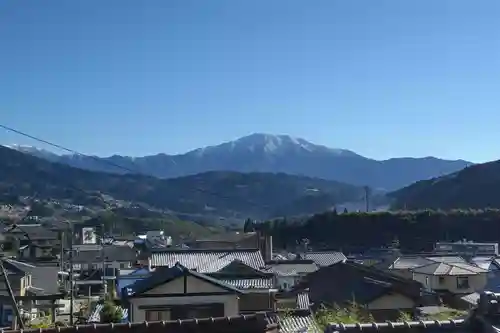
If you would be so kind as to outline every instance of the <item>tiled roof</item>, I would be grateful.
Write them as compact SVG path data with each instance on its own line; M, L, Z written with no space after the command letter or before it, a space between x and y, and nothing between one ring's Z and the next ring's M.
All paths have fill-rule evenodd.
M317 306L321 304L342 304L355 298L360 304L366 304L383 295L389 292L399 293L412 299L420 299L421 295L422 285L418 282L411 279L400 277L387 271L380 270L370 266L366 266L350 262L345 262L322 268L315 272L306 275L292 290L300 291L309 288L309 296L312 302ZM334 289L331 283L336 284Z
M301 292L303 293L298 293L297 296L296 301L297 299L297 308L303 310L308 310L310 306L310 303L309 296L308 292Z
M464 320L448 320L446 321L427 321L397 322L373 323L342 324L330 324L325 331L326 333L359 332L383 332L398 333L425 332L468 332L464 324Z
M85 332L102 333L116 332L119 333L132 333L136 332L149 333L253 333L275 332L277 323L271 323L266 312L259 312L254 314L228 317L177 320L158 322L122 323L114 324L97 324L79 325L71 327L63 328L58 327L52 328L17 330L2 330L3 333L71 333Z
M88 319L88 323L99 323L100 321L100 314L104 306L104 304L100 303L98 303L90 315ZM119 307L122 311L122 319L124 322L128 320L128 309L123 308Z
M233 279L222 279L221 281L225 283L233 286L239 289L272 289L274 285L273 280L272 278L264 279L266 278L244 279L240 279L237 278Z
M409 269L419 267L430 264L435 262L423 257L417 257L419 256L415 257L400 257L395 260L389 267L389 269Z
M413 269L413 272L424 274L433 275L476 275L482 273L487 273L488 271L474 265L463 263L451 263L435 262L430 264Z
M293 276L301 274L310 273L315 271L319 268L317 264L312 260L308 261L302 260L286 260L284 261L274 261L266 265L264 271L273 273L280 276Z
M189 269L178 263L171 267L159 267L149 276L143 279L138 280L131 285L125 286L126 292L122 291L122 295L135 296L141 294L158 286L167 283L183 276L189 275L205 281L231 292L242 293L242 291L230 284L225 283L222 281L201 273Z
M436 262L449 263L467 263L467 262L463 257L457 256L430 256L426 258L428 259Z
M329 266L337 263L343 261L347 260L347 257L341 252L324 251L326 252L308 252L300 254L301 259L306 259L313 260L317 265L322 266Z
M5 232L17 235L22 235L27 238L31 240L57 240L57 232L53 231L46 227L39 224L17 224L13 229L12 226L7 227L9 231Z
M279 314L278 317L279 329L279 333L318 333L323 332L318 326L314 319L314 316L309 313L304 315L294 314Z
M32 286L37 289L41 289L44 294L54 294L58 293L58 275L59 267L55 266L41 266L41 267L28 263L11 259L4 259L4 267L9 270L13 270L19 272L23 272L32 276Z
M259 269L265 266L261 252L257 249L231 250L172 250L160 252L154 252L151 257L151 267L165 266L172 267L178 262L190 269L195 269L199 272L204 273L208 273L217 272L235 260L239 260L252 268Z
M479 300L480 294L476 292L469 294L461 297L462 300L472 305L477 305Z
M102 249L88 250L78 251L74 252L73 259L73 263L98 263L102 261L102 256L103 252L106 261L131 262L135 261L137 257L137 251L129 246L124 246L106 245L104 247L104 251Z

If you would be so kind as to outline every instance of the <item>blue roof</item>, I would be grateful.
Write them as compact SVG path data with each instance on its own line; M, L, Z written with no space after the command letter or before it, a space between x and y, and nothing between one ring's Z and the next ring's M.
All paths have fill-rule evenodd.
M133 284L138 281L142 280L150 276L152 274L151 273L148 268L140 268L128 274L118 276L116 280L117 292L118 296L121 297L121 295L122 289Z

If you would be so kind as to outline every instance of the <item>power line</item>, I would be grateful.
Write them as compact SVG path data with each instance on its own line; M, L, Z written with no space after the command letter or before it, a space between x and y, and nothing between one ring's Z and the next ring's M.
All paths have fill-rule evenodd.
M96 156L88 155L67 147L61 145L36 136L27 133L0 123L0 127L6 130L20 135L42 143L46 144L55 148L77 155L85 157L90 158L100 163L109 165L125 171L129 174L155 178L154 176L146 174L140 171L132 169L105 159L100 158ZM224 195L219 193L196 187L191 188L197 192L208 194L223 199L232 199L232 197ZM262 208L271 208L271 206L267 205L260 204L250 200L246 199L244 201L248 204L254 206ZM77 188L71 185L67 186L87 194L89 193L82 189Z

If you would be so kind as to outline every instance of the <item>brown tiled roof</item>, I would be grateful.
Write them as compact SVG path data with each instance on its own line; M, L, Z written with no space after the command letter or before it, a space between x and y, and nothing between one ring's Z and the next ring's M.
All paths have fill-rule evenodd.
M192 319L172 321L158 322L129 323L107 324L96 324L66 327L43 329L29 329L21 331L7 330L3 330L2 333L113 333L211 333L252 333L277 332L277 324L269 324L269 318L265 312L261 312L253 314L229 317L198 319Z

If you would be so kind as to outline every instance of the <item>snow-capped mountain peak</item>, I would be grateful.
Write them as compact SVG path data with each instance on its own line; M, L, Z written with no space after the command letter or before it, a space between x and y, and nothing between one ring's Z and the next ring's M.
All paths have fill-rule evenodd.
M35 156L47 159L53 159L58 157L61 156L57 154L50 151L33 146L28 145L16 144L10 144L8 145L3 145L4 147Z
M258 152L271 155L278 154L286 154L294 152L311 153L319 153L334 154L340 156L359 156L349 150L339 149L334 149L319 145L314 144L304 139L285 135L275 135L263 133L255 133L250 135L239 138L235 140L212 146L197 149L187 154L194 154L200 156L216 152L225 152L229 153L238 152L247 152L254 153Z

